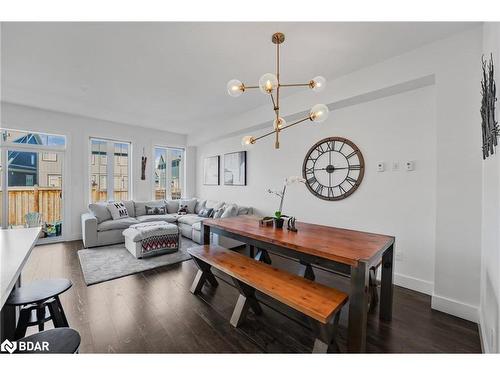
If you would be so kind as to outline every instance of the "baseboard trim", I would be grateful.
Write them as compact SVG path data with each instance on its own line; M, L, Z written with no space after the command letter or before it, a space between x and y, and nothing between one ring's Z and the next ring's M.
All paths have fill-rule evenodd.
M485 333L484 328L485 326L484 321L481 310L480 312L479 310L479 322L478 324L480 341L482 353L491 353L488 343L486 332Z
M475 323L479 323L479 307L471 305L451 299L437 295L433 295L431 302L431 308L445 313L459 317L463 319L471 321Z
M394 276L394 284L402 287L420 292L428 295L432 295L434 290L434 284L431 282L401 274L395 273Z

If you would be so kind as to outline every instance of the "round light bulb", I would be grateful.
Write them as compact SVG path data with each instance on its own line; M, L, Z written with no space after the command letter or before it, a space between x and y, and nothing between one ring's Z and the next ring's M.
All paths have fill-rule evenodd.
M241 142L242 146L247 147L251 146L252 145L256 142L254 137L252 136L244 136Z
M329 112L329 110L327 106L323 104L316 104L316 105L312 107L310 113L310 117L311 121L318 123L320 123L324 121L328 118Z
M275 130L277 129L281 129L287 125L286 121L281 117L278 118L273 121L273 126Z
M315 77L311 80L309 85L312 90L316 92L320 92L324 90L326 86L326 80L325 78L321 76L316 76L318 77Z
M266 94L270 94L274 91L275 91L278 86L278 80L276 76L274 74L270 73L265 73L259 80L259 87L262 93Z
M227 87L227 91L230 96L234 97L238 97L243 93L245 89L243 83L237 79L233 79L228 82Z

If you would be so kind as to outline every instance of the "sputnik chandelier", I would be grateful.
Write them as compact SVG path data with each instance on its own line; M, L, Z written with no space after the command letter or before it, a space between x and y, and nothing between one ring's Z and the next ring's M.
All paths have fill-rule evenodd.
M321 123L327 119L329 111L327 106L323 104L317 104L312 107L308 116L304 118L289 124L280 116L280 89L286 87L307 87L315 92L319 92L323 90L326 84L325 78L321 76L317 76L307 83L283 84L280 80L280 44L284 43L285 37L283 33L278 32L272 35L272 41L276 46L276 74L268 73L264 74L259 80L258 86L248 86L236 79L229 81L227 85L228 94L233 97L238 97L248 89L254 89L259 88L262 93L270 96L275 114L275 118L273 122L273 130L258 137L250 136L243 137L242 142L243 146L254 145L256 141L271 135L275 134L275 148L279 149L279 136L280 132L293 126L303 122L309 120L315 123Z

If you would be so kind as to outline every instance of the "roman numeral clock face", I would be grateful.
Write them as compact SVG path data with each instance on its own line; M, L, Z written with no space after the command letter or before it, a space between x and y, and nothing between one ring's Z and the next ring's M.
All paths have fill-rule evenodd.
M355 144L347 139L339 137L329 137L318 142L307 152L303 165L303 176L306 180L306 185L311 192L320 199L329 200L340 200L345 198L352 194L359 186L364 176L364 160L361 152Z

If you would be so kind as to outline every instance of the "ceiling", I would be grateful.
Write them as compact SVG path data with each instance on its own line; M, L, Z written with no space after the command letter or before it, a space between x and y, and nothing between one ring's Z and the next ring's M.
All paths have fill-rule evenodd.
M106 23L2 23L1 36L1 56L2 100L10 102L186 134L192 134L206 126L268 103L268 98L256 92L234 99L226 95L226 82L232 78L237 78L247 84L256 84L260 75L275 70L275 47L270 40L272 32L281 31L287 36L282 48L281 78L288 83L305 82L317 75L323 75L329 80L416 48L425 44L477 25L473 23L358 23Z

